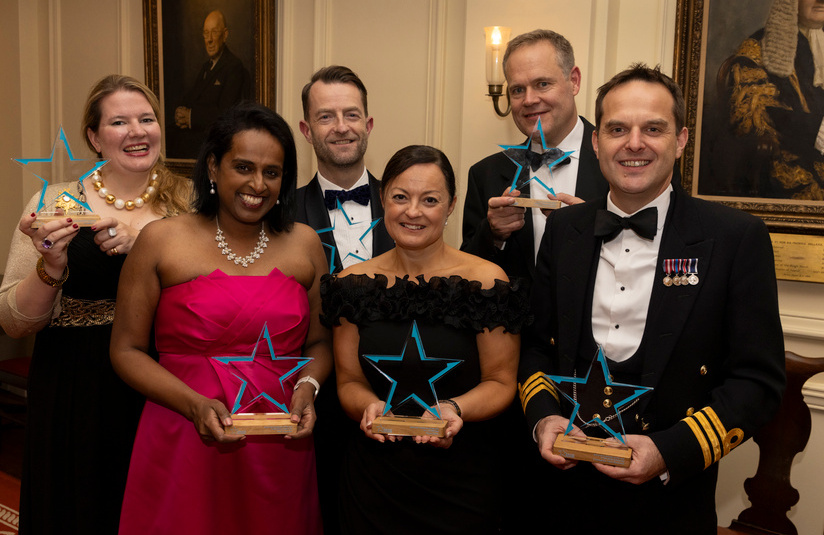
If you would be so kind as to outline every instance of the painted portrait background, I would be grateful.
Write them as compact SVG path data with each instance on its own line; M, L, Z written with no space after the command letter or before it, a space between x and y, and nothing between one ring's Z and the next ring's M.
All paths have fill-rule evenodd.
M712 1L706 3L704 23L706 40L700 149L698 195L795 200L818 202L822 200L820 167L824 166L824 157L814 149L815 136L822 119L821 90L812 87L813 58L803 56L800 42L795 56L799 58L799 81L806 93L806 100L799 98L792 79L769 74L766 68L758 69L751 58L760 56L764 48L753 45L739 51L742 42L765 26L772 0L757 0L744 3L737 1ZM794 44L797 37L797 24L789 29ZM733 123L729 117L737 113L737 122ZM726 63L737 51L741 52L735 59ZM805 113L804 105L809 106L809 113ZM753 42L761 43L760 36Z
M220 10L224 14L229 32L225 45L239 58L250 75L251 88L255 88L255 17L253 0L162 0L159 4L162 20L163 81L162 100L164 109L167 145L166 157L171 160L183 158L192 158L192 154L182 154L176 139L178 132L174 122L175 108L180 105L182 96L191 88L200 69L208 59L202 34L205 17L213 10Z

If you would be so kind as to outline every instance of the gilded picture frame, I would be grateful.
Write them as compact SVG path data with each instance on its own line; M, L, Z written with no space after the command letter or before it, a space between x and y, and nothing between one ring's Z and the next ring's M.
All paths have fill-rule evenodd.
M197 80L209 59L207 52L208 43L204 44L207 16L215 10L221 11L228 33L224 44L242 64L244 73L243 96L233 97L233 100L252 99L274 109L276 101L276 0L217 0L207 3L196 0L143 0L145 80L159 98L163 125L165 129L164 150L167 166L173 171L184 176L191 176L199 143L205 135L205 127L181 127L176 124L175 112L184 94ZM185 151L179 139L184 134L188 135Z
M717 139L712 137L711 122L717 116L709 106L723 104L722 91L725 82L724 59L735 55L738 45L764 25L772 0L677 0L674 77L683 89L686 103L686 125L690 132L689 142L681 159L682 185L692 195L716 201L754 214L763 219L772 233L824 235L824 200L803 200L759 195L757 191L749 194L730 188L726 191L712 183L700 183L712 179L705 171L707 163L712 158L736 157L736 151L716 150L714 157L711 151L718 148ZM712 104L713 90L718 92L716 103Z

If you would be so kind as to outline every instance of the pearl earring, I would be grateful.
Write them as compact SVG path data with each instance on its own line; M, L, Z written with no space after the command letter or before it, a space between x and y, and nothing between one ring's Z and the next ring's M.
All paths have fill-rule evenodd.
M210 180L210 186L211 186L210 190L210 194L214 195L215 193L216 195L215 186L215 182Z

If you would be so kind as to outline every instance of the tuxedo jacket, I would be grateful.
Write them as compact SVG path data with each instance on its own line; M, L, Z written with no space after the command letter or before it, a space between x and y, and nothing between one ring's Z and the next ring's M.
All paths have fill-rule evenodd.
M320 230L330 228L332 224L329 215L329 211L325 208L323 193L316 174L310 182L297 190L297 221L304 223L316 230ZM377 256L394 248L394 242L387 232L383 219L383 210L380 198L380 182L368 171L368 177L370 189L370 207L372 214L372 220L382 218L372 231L372 257ZM334 262L334 272L339 272L342 268L341 258L336 245L332 230L319 234L327 256L328 264Z
M532 280L535 270L535 246L532 218L527 210L524 227L510 235L503 250L496 248L487 217L488 200L493 197L499 197L512 182L518 167L501 151L481 160L470 168L463 217L463 239L461 250L471 253L496 263L511 277L522 277ZM592 145L593 125L583 118L584 132L580 153L575 195L586 201L606 195L609 186L602 175ZM529 169L523 168L518 183L528 180ZM521 188L522 196L530 196L529 184Z
M767 230L761 219L731 208L690 197L675 187L662 236L641 348L636 356L642 358L640 385L655 388L622 415L622 420L637 423L639 433L648 435L660 451L669 473L669 482L663 486L657 477L641 486L655 487L654 496L687 495L691 499L674 507L683 516L674 520L676 526L702 526L715 534L714 494L718 460L749 437L771 418L779 406L785 382L783 337L778 310L773 251ZM575 369L582 335L591 337L591 318L587 318L602 240L593 236L596 211L606 206L606 198L554 211L550 216L539 252L532 294L535 322L525 334L519 372L519 395L531 430L542 417L555 414L566 417L560 394L544 374L584 377L586 369ZM663 260L698 258L698 285L664 286ZM683 530L687 533L704 533L702 529ZM630 492L635 486L624 484Z

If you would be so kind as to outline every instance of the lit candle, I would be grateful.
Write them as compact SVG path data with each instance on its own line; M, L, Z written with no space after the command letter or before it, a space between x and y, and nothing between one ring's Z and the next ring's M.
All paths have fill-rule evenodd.
M508 42L511 29L506 27L495 26L484 28L486 39L486 76L488 85L503 85L505 80L503 72L502 61L507 41Z

